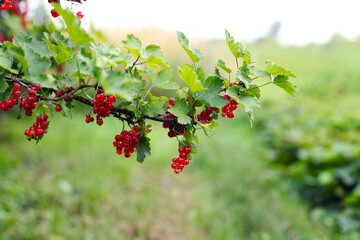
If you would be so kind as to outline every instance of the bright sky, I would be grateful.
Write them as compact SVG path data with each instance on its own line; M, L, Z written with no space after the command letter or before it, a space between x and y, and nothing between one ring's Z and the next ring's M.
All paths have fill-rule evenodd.
M151 26L169 30L174 32L178 30L183 32L189 37L198 37L206 39L224 38L224 29L228 29L236 40L251 41L263 36L269 31L269 27L276 22L281 22L281 27L279 37L280 42L287 44L323 43L329 41L334 34L338 33L351 40L357 38L360 34L360 0L250 0L246 1L236 0L139 0L132 1L112 0L88 0L74 8L83 12L85 16L82 23L86 26L91 20L97 29L104 27L109 28L115 27L125 29L146 27ZM31 4L36 5L36 2L44 2L47 6L47 0L30 0Z

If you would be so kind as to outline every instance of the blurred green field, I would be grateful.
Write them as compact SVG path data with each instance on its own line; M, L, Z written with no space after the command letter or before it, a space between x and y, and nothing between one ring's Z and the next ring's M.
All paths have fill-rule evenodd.
M116 155L111 143L115 134L120 128L116 120L107 120L102 127L84 124L83 118L79 117L71 121L66 119L55 119L51 121L51 128L43 142L37 145L24 139L23 130L31 121L15 121L11 118L1 117L0 172L0 239L209 239L330 239L329 233L318 223L311 221L304 206L287 192L287 184L280 179L274 171L268 168L264 149L258 144L260 140L249 127L246 119L236 119L240 125L233 127L220 127L217 136L211 139L202 138L198 154L193 157L192 164L181 175L174 175L170 167L171 158L176 155L177 143L167 139L165 131L155 126L152 134L152 156L143 164L137 163L135 159L125 159Z
M248 239L272 240L291 239L357 239L357 236L335 236L320 223L312 219L307 206L292 193L290 184L281 177L278 171L269 166L269 151L262 144L261 134L257 128L251 129L245 114L237 110L236 115L241 116L231 120L222 120L215 136L211 138L200 137L199 154L194 155L191 165L178 175L173 174L170 164L171 160L177 153L177 142L168 138L166 132L155 123L151 134L153 155L142 164L137 163L135 158L127 159L117 156L112 144L114 135L120 132L121 124L115 120L106 119L103 127L84 123L84 114L75 116L73 120L50 117L50 129L41 143L27 142L23 133L31 124L32 120L16 120L10 116L0 114L0 240L48 239L52 240L85 239ZM357 83L360 69L356 68L360 60L360 56L355 52L360 48L355 44L320 46L281 48L270 42L248 46L258 63L271 58L298 74L301 96L295 99L274 88L264 89L263 107L255 111L255 117L264 113L269 114L270 102L277 104L284 102L300 103L302 98L315 98L318 104L325 104L336 97L356 95L360 87ZM200 48L206 57L203 63L205 69L211 70L220 55L230 65L234 64L224 42L199 43ZM188 61L178 45L165 53L175 69L180 62Z

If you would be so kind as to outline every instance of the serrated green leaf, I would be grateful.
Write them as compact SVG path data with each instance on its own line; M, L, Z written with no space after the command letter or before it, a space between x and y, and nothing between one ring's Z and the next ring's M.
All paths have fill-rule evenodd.
M225 30L226 36L226 41L230 50L236 59L237 58L241 58L248 64L252 63L251 62L251 57L250 53L244 44L240 42L235 42L234 38L233 38L227 30Z
M73 49L63 44L63 42L59 41L55 42L58 44L54 44L49 40L49 36L47 34L43 34L45 35L44 43L45 42L48 47L52 52L56 53L56 56L53 57L57 64L61 64L66 62L72 58L73 54Z
M122 41L120 45L124 48L131 52L135 57L136 57L140 56L140 52L142 49L142 44L139 38L138 38L132 34L128 34L127 37L127 39Z
M185 99L181 99L177 97L175 99L175 106L171 106L171 107L168 111L173 114L178 118L178 122L182 124L187 124L191 123L191 118L188 116L187 115L189 112L189 107L187 103L186 105L186 101Z
M219 125L219 124L215 122L211 122L210 124L206 125L201 125L202 128L206 136L209 137L215 135L215 130Z
M137 160L139 163L143 163L146 157L146 156L150 156L151 154L150 139L144 136L142 137L140 137L138 142L136 150L137 154Z
M26 80L31 82L35 84L39 84L41 87L50 88L56 88L58 87L56 83L54 78L51 76L50 76L43 74L39 74L41 75L33 76L26 76L25 79Z
M57 43L59 41L63 43L63 45L67 46L71 48L75 48L74 44L71 38L72 37L65 38L59 31L55 30L54 33L54 38Z
M178 73L179 75L185 82L191 91L194 92L204 91L207 89L202 86L201 82L198 78L198 76L195 70L188 64L184 64Z
M118 64L122 64L125 68L127 66L127 62L132 58L129 56L125 56L125 55L121 53L120 49L119 49L114 45L107 46L105 45L92 43L91 45L91 49L93 50L95 57L95 62L97 67L102 68L106 68L104 67L109 66L116 67Z
M290 82L289 81L287 76L278 76L274 79L273 83L278 86L285 90L287 92L294 97L298 91L298 87Z
M0 78L0 93L1 93L5 92L8 88L9 86L7 82L4 78Z
M157 69L158 66L162 67L168 70L170 70L170 66L164 55L164 53L162 52L160 47L154 44L147 46L145 49L141 50L140 55L141 53L141 58L145 60L145 62L149 64L152 67L156 69Z
M198 67L196 70L196 71L198 78L201 82L202 84L205 80L206 78L206 75L204 69L202 67Z
M160 102L156 101L158 102L150 102L148 107L146 108L145 113L150 116L157 116L155 115L160 114L164 112L164 102Z
M177 31L177 34L178 40L181 45L181 46L189 56L194 63L199 61L204 58L204 57L199 50L189 45L189 41L185 35L184 33Z
M173 73L173 70L161 70L158 74L158 76L156 76L156 72L155 69L149 66L148 67L146 70L147 74L148 74L149 78L153 85L159 88L164 89L178 89L179 87L179 85L177 83L173 82L170 81L172 77Z
M165 96L157 97L152 95L151 92L148 92L149 98L150 101L153 102L163 102L168 100L169 99Z
M265 66L265 71L269 73L269 74L274 76L281 75L289 77L293 77L296 78L296 75L289 70L282 66L277 63L270 61L266 61Z
M46 69L51 66L51 62L49 58L45 57L42 57L30 48L25 47L25 58L27 62L27 68L29 75L34 76L38 75L43 74Z
M76 52L73 56L71 60L67 61L67 67L69 75L73 77L75 76L84 78L94 74L95 64L93 60L85 56L78 52Z
M240 93L240 89L238 86L234 86L230 88L228 88L226 93L237 102L240 106L244 108L245 111L248 115L250 120L251 126L252 126L254 119L253 112L253 108L256 107L260 107L260 104L258 99L254 96L250 96L246 95L246 93L247 92L241 93L245 95L239 95Z
M132 100L134 94L132 88L132 84L137 83L140 81L135 78L133 78L130 74L121 72L116 72L108 71L107 74L106 78L102 79L100 82L106 93L107 94L113 94L128 101Z
M249 87L251 84L251 78L247 76L251 73L247 67L243 65L241 68L239 68L235 75L236 75L237 79L242 80L240 81L244 83L246 88L250 88Z
M250 68L251 73L257 77L271 77L271 75L267 72L263 70L261 70L255 66L248 66L249 70Z
M230 74L232 71L231 69L226 67L225 62L223 60L219 59L216 66L220 67L222 69L226 72Z
M222 107L229 101L225 100L222 96L219 96L220 91L221 92L224 82L223 80L215 76L210 76L204 81L204 85L208 90L200 92L194 93L194 97L196 98L205 104L209 106L216 107Z
M257 85L251 84L253 85L250 85L249 89L245 90L247 91L245 92L251 96L254 96L258 98L259 100L260 98L260 89Z
M12 62L13 62L11 58L7 58L0 56L0 68L2 68L12 73L17 74L18 74L18 71L16 69L12 69Z
M67 31L69 34L72 40L75 45L81 45L89 43L95 41L81 28L79 19L77 18L71 10L67 9L63 9L60 5L61 4L53 3L52 5L55 9L62 17L64 20L67 27Z

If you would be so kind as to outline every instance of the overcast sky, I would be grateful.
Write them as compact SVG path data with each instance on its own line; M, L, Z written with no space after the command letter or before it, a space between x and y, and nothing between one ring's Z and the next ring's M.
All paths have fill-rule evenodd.
M279 37L280 42L287 44L323 43L329 41L334 34L338 33L351 40L360 35L360 0L282 0L251 0L247 1L225 0L137 0L133 1L111 0L87 0L83 5L74 6L74 10L81 10L84 14L83 24L87 26L91 20L98 29L104 27L109 28L113 27L125 29L153 26L173 31L183 31L188 37L199 37L207 39L224 38L224 29L228 29L237 40L246 41L252 41L266 34L269 30L270 26L276 22L281 22ZM50 10L46 0L29 0L34 7L39 2L44 2Z

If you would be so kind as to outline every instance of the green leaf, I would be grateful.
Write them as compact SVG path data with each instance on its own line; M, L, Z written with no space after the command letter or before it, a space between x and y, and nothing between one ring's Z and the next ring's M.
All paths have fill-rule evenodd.
M266 61L265 66L265 71L269 73L271 75L275 75L273 76L280 75L286 76L288 77L292 77L296 78L296 75L289 70L278 64L274 62L270 61Z
M253 112L253 108L256 107L260 107L260 104L258 99L254 96L249 96L245 93L247 92L240 93L240 89L238 86L234 86L230 88L228 88L226 93L236 101L240 106L244 108L249 117L251 125L252 126L254 119ZM243 94L244 95L239 95L239 94Z
M199 125L201 126L203 130L205 135L208 137L215 135L215 130L219 125L219 124L215 122L211 122L210 124L206 125Z
M247 76L251 73L250 72L248 68L247 68L246 64L243 64L243 66L239 68L235 75L236 75L236 77L244 83L246 88L250 88L249 87L251 84L251 78Z
M114 45L107 46L102 44L98 44L92 43L91 45L91 49L93 50L95 57L96 66L100 68L104 68L108 66L117 67L118 64L122 64L125 68L127 66L127 62L132 58L129 56L125 56L125 55L121 53L120 49L119 49Z
M93 60L83 55L82 53L76 52L73 56L73 58L67 62L68 72L70 76L74 77L74 76L83 78L88 76L93 75L95 66L95 64Z
M184 80L187 85L192 92L197 92L206 90L207 89L203 87L200 80L199 81L198 76L195 70L188 64L184 64L178 73L180 77Z
M51 66L51 62L49 58L45 57L42 57L33 50L32 49L32 48L25 47L25 58L28 64L27 67L28 73L33 76L43 74L46 69Z
M163 102L168 100L169 99L165 96L157 97L152 95L151 92L148 92L149 98L151 102Z
M222 69L226 72L230 74L232 72L231 69L230 69L225 66L225 62L223 60L219 59L216 66L220 67Z
M177 31L177 34L178 40L181 45L181 46L189 56L194 63L200 61L204 57L199 50L189 45L189 41L185 35L185 34L179 31Z
M150 139L144 136L142 137L140 137L138 142L136 151L137 153L137 160L139 163L143 163L146 157L146 156L150 156L151 154Z
M252 74L253 74L257 77L271 77L271 76L268 72L261 70L255 66L248 66L248 67Z
M179 85L177 83L173 82L170 81L172 77L173 73L173 70L161 70L158 74L158 76L156 76L156 72L155 69L149 66L148 67L146 70L147 74L148 74L149 78L153 85L159 88L164 89L178 89L179 87Z
M226 36L226 41L230 50L236 59L241 58L248 64L252 63L251 62L251 57L250 53L244 44L239 42L235 42L234 38L233 38L227 30L225 30Z
M200 92L195 93L194 96L206 105L214 107L223 107L228 101L223 98L223 97L219 95L222 89L224 81L221 79L215 76L210 76L205 80L204 85L208 90Z
M9 86L7 82L4 78L1 77L0 80L0 93L1 93L5 92L8 88Z
M58 88L57 83L56 83L54 78L50 75L41 74L36 76L31 76L25 77L26 80L31 82L35 84L39 84L41 87L54 88Z
M186 105L186 101L185 99L181 99L177 97L175 99L175 106L171 106L171 107L168 111L178 117L178 122L182 124L187 124L191 123L191 118L188 116L187 115L189 112L189 107L187 103Z
M298 89L296 85L294 85L290 82L289 81L287 76L278 76L274 79L273 83L278 86L285 90L287 92L294 97L298 91Z
M132 34L128 34L127 37L127 39L122 41L121 44L121 46L129 51L136 57L140 56L140 52L142 49L142 45L141 41L137 37Z
M249 89L246 90L246 92L248 95L258 97L256 98L260 99L260 89L257 85L251 84L253 85L250 85Z
M146 108L145 113L149 115L150 116L156 116L156 115L164 112L164 104L166 103L162 102L150 102L148 107Z
M49 38L48 34L44 33L45 37L44 41L52 52L56 53L56 56L54 56L54 60L58 63L56 64L61 64L66 62L72 58L73 54L73 50L71 47L64 45L64 43L60 41L56 41L57 44L53 44L49 39Z
M204 80L205 82L206 76L204 69L201 67L200 67L196 69L196 71L198 78L201 82L202 84Z
M0 56L0 68L2 68L12 73L17 74L18 74L18 71L14 69L12 69L12 64L13 62L11 58L6 58L2 56Z
M102 79L101 82L100 82L106 93L107 94L112 94L116 95L116 96L124 99L130 101L133 99L133 95L132 84L137 83L140 81L135 78L133 78L130 74L121 72L116 72L109 71L107 74L106 78Z
M70 9L62 9L60 5L61 4L53 3L52 5L55 9L62 17L64 20L67 27L67 31L69 34L72 40L75 45L81 45L89 43L95 41L81 28L79 19L78 19Z
M168 70L170 70L170 66L163 53L160 49L162 49L158 46L153 44L148 46L143 50L141 50L140 55L141 53L141 58L145 60L145 62L149 64L152 67L156 69L157 69L157 65L158 66L162 67Z

